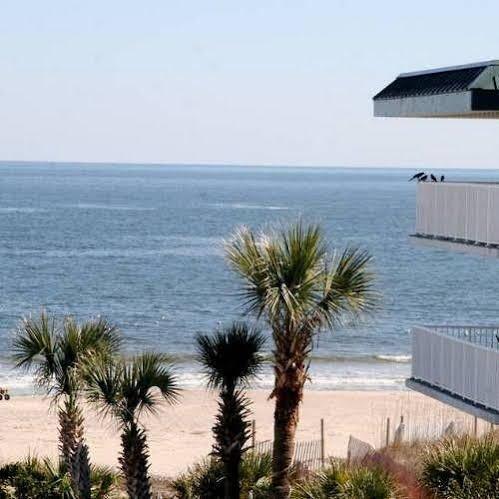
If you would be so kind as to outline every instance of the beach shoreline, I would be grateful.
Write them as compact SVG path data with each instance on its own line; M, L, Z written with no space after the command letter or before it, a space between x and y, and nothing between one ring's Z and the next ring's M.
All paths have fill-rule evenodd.
M297 435L297 441L320 440L320 420L324 419L326 456L346 457L348 441L350 434L378 448L384 438L386 418L390 418L393 426L404 415L406 423L425 425L453 418L453 410L417 393L408 390L386 391L307 390L303 401ZM147 428L151 460L151 473L160 476L174 476L208 455L212 444L211 430L216 410L216 394L205 390L184 390L180 403L173 407L165 406L158 415L144 417L144 424ZM55 408L48 397L23 395L0 402L1 425L0 430L0 461L4 463L30 455L57 457L57 416ZM116 469L119 450L119 434L113 422L102 419L92 408L85 406L85 418L86 438L89 446L91 459L94 464L110 466ZM252 390L248 392L252 402L253 417L256 424L256 441L272 440L274 402L268 399L269 390Z

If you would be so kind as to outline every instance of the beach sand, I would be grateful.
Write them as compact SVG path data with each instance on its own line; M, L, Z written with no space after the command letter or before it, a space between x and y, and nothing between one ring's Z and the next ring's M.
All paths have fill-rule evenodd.
M324 418L326 455L346 456L348 437L353 435L378 447L385 437L386 418L390 417L393 430L403 414L408 428L416 425L423 430L444 425L454 418L454 411L433 400L410 391L319 391L307 390L302 407L297 441L319 440L320 436L320 419ZM151 458L151 472L156 475L173 476L209 453L212 440L211 429L216 409L215 395L205 391L189 390L184 392L181 403L174 407L166 407L157 415L144 418L148 433ZM39 396L15 396L9 401L0 401L0 461L5 462L31 454L56 457L57 453L57 419L55 410L50 408L50 400ZM119 435L115 426L109 420L103 420L90 409L85 408L86 434L93 463L116 467L119 448ZM268 391L259 390L250 392L256 427L256 441L272 439L273 401L268 400Z

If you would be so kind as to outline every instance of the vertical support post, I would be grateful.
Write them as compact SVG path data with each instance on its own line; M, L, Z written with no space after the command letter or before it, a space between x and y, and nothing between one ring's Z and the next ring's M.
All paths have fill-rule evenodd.
M324 420L325 419L321 418L321 444L321 464L323 468L325 464L325 444L324 425Z
M385 446L388 447L390 442L390 418L388 417L386 421L386 435Z
M251 427L251 445L254 450L256 443L256 421L254 420L252 420Z
M477 437L478 433L478 420L477 416L474 416L473 431L474 437Z

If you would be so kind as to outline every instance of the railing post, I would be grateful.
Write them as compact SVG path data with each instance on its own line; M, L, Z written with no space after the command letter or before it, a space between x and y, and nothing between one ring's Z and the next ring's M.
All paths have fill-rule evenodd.
M490 223L491 199L491 191L492 187L490 185L487 190L488 191L487 202L487 214L486 218L487 222L486 235L486 244L489 245L490 243Z
M254 450L256 443L256 421L254 420L252 420L251 427L251 445Z
M388 417L386 421L386 433L385 446L387 447L389 446L390 438L390 418Z
M321 418L321 463L322 467L324 467L325 461L325 445L324 426L324 420L325 419Z

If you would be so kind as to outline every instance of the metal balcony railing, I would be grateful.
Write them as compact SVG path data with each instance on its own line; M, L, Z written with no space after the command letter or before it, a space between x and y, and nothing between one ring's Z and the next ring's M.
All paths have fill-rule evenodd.
M499 411L499 327L463 326L423 326L412 328L412 370L411 379L422 382L430 386L459 398L471 404L495 411Z
M427 182L418 184L416 219L416 235L426 237L452 240L460 242L491 246L499 246L499 184L493 183Z

